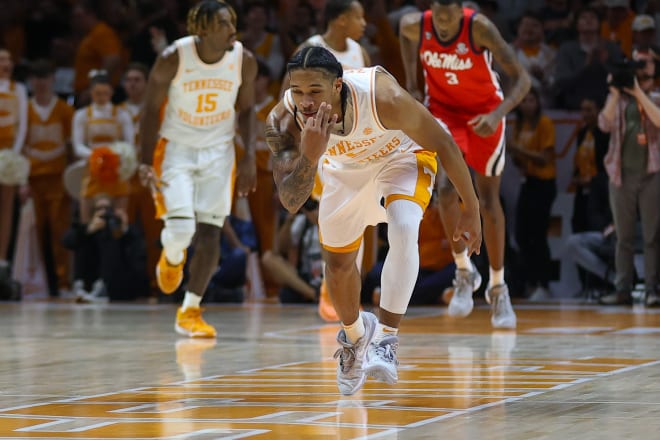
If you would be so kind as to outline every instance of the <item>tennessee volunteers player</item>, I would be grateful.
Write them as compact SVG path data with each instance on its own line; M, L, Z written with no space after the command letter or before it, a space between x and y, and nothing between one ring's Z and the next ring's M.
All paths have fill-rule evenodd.
M424 107L399 86L395 78L380 67L345 71L329 50L317 46L308 46L293 56L287 67L291 87L269 115L266 138L273 153L273 171L281 202L289 212L297 212L311 194L317 172L323 186L318 217L327 286L342 326L337 337L340 346L337 376L339 391L347 396L356 393L369 375L389 383L397 382L398 327L409 302L419 269L418 230L423 213L430 201L437 164L435 154L437 153L465 203L465 208L454 232L454 239L465 233L471 251L480 247L481 233L478 204L468 170L455 143ZM356 258L365 227L387 221L390 248L383 269L379 321L373 314L359 311L361 283Z
M203 320L199 306L211 276L219 261L221 228L230 212L235 179L239 196L245 196L255 189L256 171L254 146L255 142L255 82L257 66L255 57L236 40L236 15L232 7L222 1L204 0L189 10L187 21L189 36L177 40L162 52L151 71L147 85L146 100L140 127L142 154L141 176L144 182L159 188L156 193L157 209L164 221L161 237L163 248L156 270L158 286L166 294L176 292L182 281L187 249L195 236L194 255L190 262L190 276L182 306L177 311L175 331L189 337L216 337L216 329ZM234 144L236 118L245 153L240 161L236 164ZM165 116L160 125L161 108Z
M452 135L463 152L465 161L475 172L475 180L484 226L484 235L490 266L490 274L486 297L492 308L491 324L496 328L516 328L516 317L510 302L508 288L504 280L505 219L499 197L501 173L504 167L505 153L504 125L506 115L522 101L531 86L531 80L510 47L503 39L494 24L483 15L461 5L461 0L433 0L429 10L403 16L400 27L400 40L408 90L421 98L417 82L417 58L421 61L425 79L426 104L433 115ZM481 276L467 256L465 242L451 241L456 266L455 290L447 312L452 316L468 316L473 309L473 292L481 285ZM456 192L444 174L440 172L437 181L440 198L440 211L445 230L453 231L461 209ZM490 65L493 57L511 78L513 85L508 96L504 97L496 74Z

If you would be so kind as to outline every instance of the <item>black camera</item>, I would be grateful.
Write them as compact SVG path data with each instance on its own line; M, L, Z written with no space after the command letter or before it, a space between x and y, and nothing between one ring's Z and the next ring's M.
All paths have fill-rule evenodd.
M610 66L611 82L608 84L621 90L625 88L632 89L634 86L635 75L637 70L642 69L646 66L646 61L635 61L626 59L619 62L614 63Z
M122 226L121 220L114 212L114 207L107 207L101 217L103 218L106 224L106 228L112 232L116 232L121 230Z

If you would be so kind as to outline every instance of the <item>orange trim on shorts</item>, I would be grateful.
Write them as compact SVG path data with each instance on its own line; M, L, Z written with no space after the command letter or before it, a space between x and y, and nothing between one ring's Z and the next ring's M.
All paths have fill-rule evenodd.
M413 196L401 194L390 194L385 200L385 207L395 200L409 200L416 203L425 211L430 201L434 185L434 179L437 172L437 162L435 153L425 150L420 150L415 152L417 160L418 176Z
M319 238L321 242L321 246L326 250L330 252L337 253L348 253L353 252L358 250L363 238L363 234L355 241L345 246L338 247L334 247L323 244L320 232L319 230Z
M153 154L153 167L157 177L160 179L162 175L162 165L165 155L166 147L168 140L164 138L160 138L158 141ZM162 219L167 212L164 197L160 190L156 191L151 190L155 205L156 219Z

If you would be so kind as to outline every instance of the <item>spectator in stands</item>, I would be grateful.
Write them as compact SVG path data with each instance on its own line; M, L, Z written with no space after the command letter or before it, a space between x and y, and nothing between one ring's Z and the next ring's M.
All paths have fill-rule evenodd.
M290 58L300 44L317 32L317 28L315 18L315 11L309 2L305 0L295 0L296 7L281 12L279 34L283 52L285 59Z
M301 212L295 215L289 215L281 227L278 236L280 254L270 251L265 253L262 260L265 271L284 287L280 290L280 301L284 303L305 302L317 302L323 277L323 265L318 227L319 202L310 197L301 208Z
M550 218L550 211L556 195L555 128L551 119L543 113L539 91L533 88L514 111L516 118L510 140L506 147L513 157L513 161L524 177L517 204L516 215L516 237L520 250L520 257L527 286L531 290L530 299L540 300L549 298L550 264L550 251L547 237Z
M656 57L660 56L660 51L656 45L656 27L654 18L649 15L637 15L632 23L633 51L645 54L652 54Z
M536 88L541 93L541 103L544 108L553 108L554 102L554 93L552 89L553 81L553 76L555 69L556 49L548 45L544 41L543 23L540 15L534 12L528 11L523 14L518 25L517 34L512 46L520 63L530 74L532 82L532 87Z
M577 40L563 42L559 49L556 62L555 83L559 107L571 110L577 110L585 97L603 101L607 93L607 64L621 59L622 55L618 46L614 43L603 39L599 36L600 20L596 10L587 8L580 11L577 15L576 27L578 34Z
M574 157L574 167L573 178L571 186L575 193L572 221L572 233L587 231L602 231L611 221L611 216L608 199L607 177L603 161L608 148L609 135L598 128L598 115L600 108L594 99L584 98L581 104L581 126L577 135L577 146Z
M607 7L606 18L602 23L600 33L602 38L610 41L618 45L621 50L626 57L630 58L632 54L632 43L633 39L632 24L636 14L630 9L630 0L604 0Z
M74 251L74 292L79 302L94 302L106 300L131 300L148 292L144 243L139 233L128 222L128 216L124 210L115 207L111 197L99 193L93 200L91 211L86 216L92 219L88 223L74 222L64 238L64 245Z
M29 158L31 163L29 183L21 188L21 198L25 201L29 196L34 202L37 237L44 259L48 281L48 286L51 296L58 296L59 291L70 288L69 253L61 244L62 238L69 226L71 215L71 200L64 190L63 173L71 158L71 136L73 113L73 108L54 94L54 69L49 62L42 60L33 63L30 70L29 81L33 96L29 101L28 118L28 132L23 154Z
M612 302L625 303L630 301L635 274L633 261L635 250L635 225L639 214L642 229L644 260L644 277L646 300L649 305L658 303L658 272L660 268L660 110L660 96L655 89L655 61L647 55L638 54L636 60L643 61L643 66L635 71L634 85L612 84L605 106L599 115L598 124L603 131L610 133L609 149L605 159L605 167L610 179L610 200L617 237L616 256L616 293L610 298Z
M89 104L89 72L93 70L105 70L109 78L109 84L113 87L118 86L122 70L121 60L122 44L117 32L102 20L100 13L101 3L94 0L80 0L73 9L72 16L74 29L81 33L83 37L76 51L75 60L75 77L74 88L78 107Z

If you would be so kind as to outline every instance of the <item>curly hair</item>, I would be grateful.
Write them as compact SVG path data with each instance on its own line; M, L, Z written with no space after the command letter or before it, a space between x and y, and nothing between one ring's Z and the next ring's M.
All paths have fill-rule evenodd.
M190 35L198 35L202 32L214 26L217 19L217 13L223 9L227 9L231 15L233 24L236 25L237 16L235 10L228 4L220 0L203 0L192 8L189 10L187 17L187 30Z

